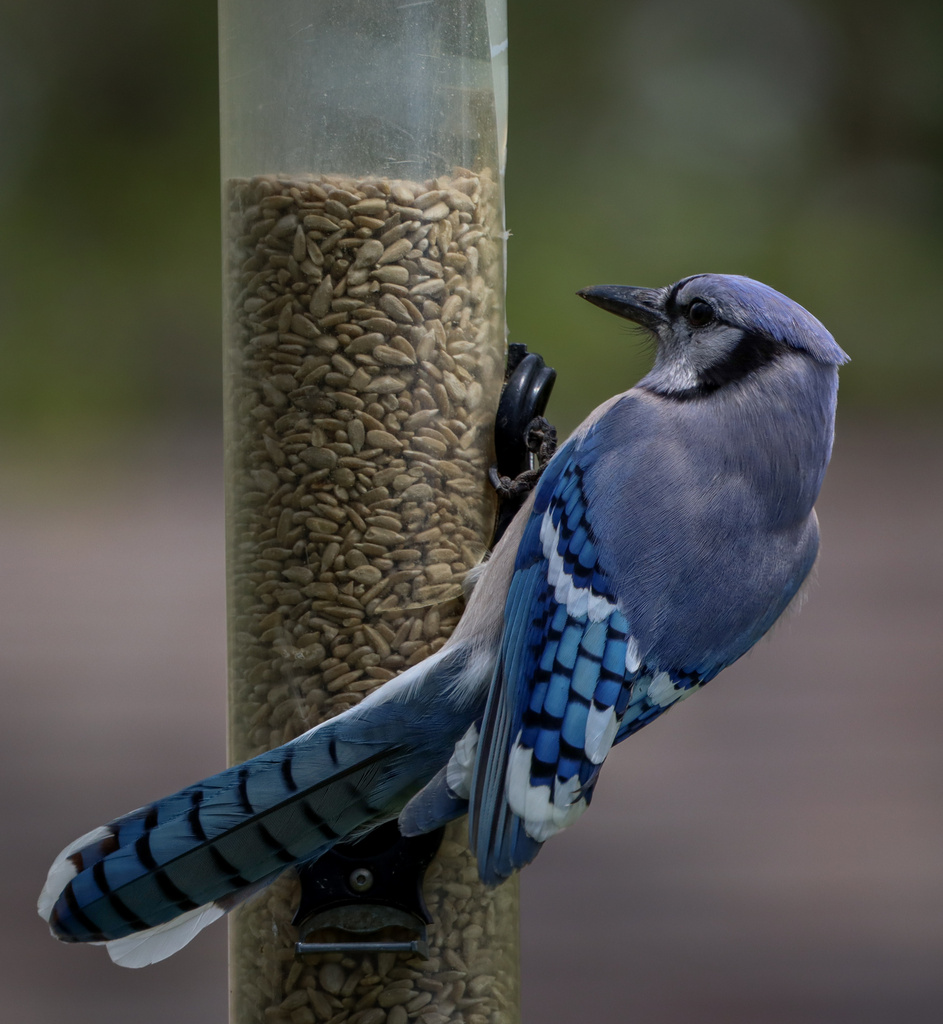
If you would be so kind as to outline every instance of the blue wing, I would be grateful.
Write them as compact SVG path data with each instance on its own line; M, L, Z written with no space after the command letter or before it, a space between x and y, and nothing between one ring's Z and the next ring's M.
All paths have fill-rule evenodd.
M612 744L653 720L699 680L678 680L663 672L653 674L640 661L638 647L614 591L593 525L583 477L594 461L595 451L583 438L562 448L539 484L534 506L520 544L505 609L505 626L500 657L483 722L470 809L470 833L483 879L494 884L534 858L542 842L577 819L589 803L602 764Z

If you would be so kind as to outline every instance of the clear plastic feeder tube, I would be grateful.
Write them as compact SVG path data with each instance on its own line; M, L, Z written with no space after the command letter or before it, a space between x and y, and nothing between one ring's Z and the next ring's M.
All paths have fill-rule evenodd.
M236 762L274 747L358 703L375 688L441 647L460 616L462 575L481 559L490 538L495 510L486 472L493 459L493 423L505 367L503 178L506 115L506 23L502 0L443 0L406 4L384 0L220 0L220 26L231 758ZM234 913L231 934L232 1020L239 1023L424 1024L502 1024L518 1019L517 883L487 890L479 884L463 821L452 826L427 876L430 958L384 951L296 957L293 918L299 885L292 872Z

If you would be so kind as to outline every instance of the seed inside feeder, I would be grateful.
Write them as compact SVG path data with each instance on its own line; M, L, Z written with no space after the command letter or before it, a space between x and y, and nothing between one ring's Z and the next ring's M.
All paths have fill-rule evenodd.
M230 612L233 618L231 757L240 761L285 742L359 702L377 686L438 650L459 620L463 574L482 558L493 525L494 499L487 482L495 411L504 368L500 223L492 179L462 171L424 183L380 179L256 177L229 182L229 473ZM424 1023L502 1024L516 970L499 971L495 950L516 950L516 937L500 935L516 882L490 892L480 886L461 822L454 825L427 876L431 960L392 954L325 955L308 964L294 958L297 881L291 872L235 914L233 946L239 1022Z

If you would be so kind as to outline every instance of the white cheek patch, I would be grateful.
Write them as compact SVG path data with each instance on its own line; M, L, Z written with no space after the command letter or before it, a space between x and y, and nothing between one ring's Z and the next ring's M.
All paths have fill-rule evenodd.
M506 793L509 807L524 823L525 833L538 842L543 842L577 820L587 807L585 798L578 796L580 785L578 775L566 780L555 777L551 799L551 787L547 785L532 785L531 778L533 752L516 742L510 753L506 777Z
M558 528L554 526L549 510L544 515L541 523L540 536L543 553L548 563L548 581L554 589L554 596L557 603L565 606L569 615L575 618L587 617L591 622L602 622L616 611L616 607L603 596L598 594L589 587L576 587L566 570L562 556L558 552L560 537Z
M446 769L446 781L449 788L456 797L468 800L470 793L474 766L477 753L479 738L479 733L476 725L472 724L465 734L456 744Z

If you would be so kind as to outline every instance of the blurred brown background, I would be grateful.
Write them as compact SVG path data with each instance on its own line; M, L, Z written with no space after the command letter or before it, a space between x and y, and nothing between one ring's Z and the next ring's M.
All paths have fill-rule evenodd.
M943 614L940 285L943 269L943 8L928 1L881 5L842 0L693 3L688 0L511 0L510 293L511 336L539 351L561 372L551 411L562 431L645 369L645 347L572 294L587 283L662 284L704 269L755 275L798 299L824 320L854 360L843 372L838 444L820 505L825 541L818 582L803 611L696 699L613 755L590 815L547 847L523 878L525 1019L640 1024L931 1024L943 1020L943 692L939 685ZM5 921L0 962L0 1018L27 1024L225 1020L225 929L213 927L177 958L137 973L114 968L101 950L68 948L50 941L32 908L50 859L66 841L114 815L217 769L223 763L225 697L221 459L215 4L202 0L0 3L0 676L7 705L0 721L0 767L6 811L0 882Z

